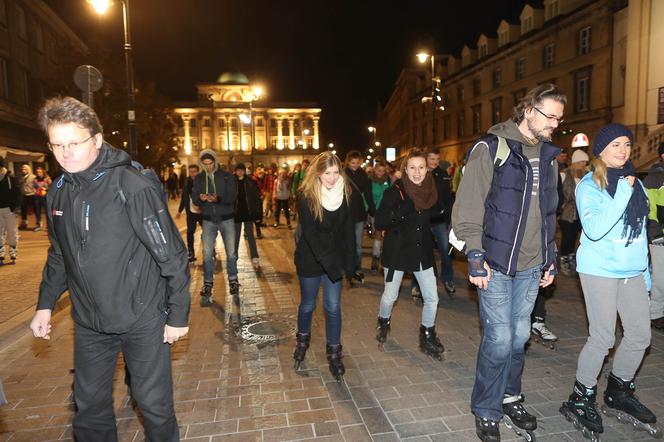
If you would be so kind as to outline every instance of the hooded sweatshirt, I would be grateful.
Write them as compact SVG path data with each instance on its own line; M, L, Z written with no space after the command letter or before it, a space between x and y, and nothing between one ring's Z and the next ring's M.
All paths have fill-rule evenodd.
M25 165L24 167L27 167L28 173L24 175L22 173L21 180L21 192L23 196L35 196L35 189L33 185L35 178L36 178L29 166Z
M194 180L192 194L192 199L195 205L201 208L202 219L208 221L219 222L234 218L236 208L237 196L237 185L234 176L228 172L222 170L219 166L218 159L215 151L210 149L206 149L200 152L199 160L201 171ZM208 172L206 166L202 163L201 158L207 154L211 155L214 160L214 166L212 172ZM200 194L213 195L217 196L217 202L204 201L200 199Z

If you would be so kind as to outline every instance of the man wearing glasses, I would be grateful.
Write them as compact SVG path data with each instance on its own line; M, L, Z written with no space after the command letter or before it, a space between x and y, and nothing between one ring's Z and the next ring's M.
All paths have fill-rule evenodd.
M36 312L30 326L35 337L50 339L52 311L61 293L70 291L74 324L74 396L77 411L73 421L74 437L80 441L116 441L117 437L112 395L113 379L119 351L123 353L131 378L131 392L143 415L146 438L153 441L178 441L179 433L173 403L170 345L187 334L190 301L187 251L161 196L147 178L133 168L128 154L103 142L101 123L92 109L72 97L57 97L47 101L39 112L38 123L48 137L48 145L64 173L55 180L47 195L47 215L50 246L41 284Z
M555 158L561 150L551 143L552 133L562 122L566 97L553 84L543 84L529 91L514 108L512 119L495 125L471 149L453 210L452 219L454 235L464 243L469 263L469 280L478 287L480 316L483 332L478 354L475 383L471 398L471 409L476 418L476 434L484 441L500 441L498 423L503 416L508 423L523 432L533 432L538 422L522 406L521 377L524 363L525 345L530 336L532 312L539 288L552 284L555 272L556 248L555 244L558 170Z

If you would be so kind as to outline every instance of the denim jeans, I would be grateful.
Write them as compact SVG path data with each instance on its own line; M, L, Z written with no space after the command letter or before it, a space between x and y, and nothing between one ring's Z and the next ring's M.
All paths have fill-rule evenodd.
M341 344L340 339L342 320L340 297L341 290L343 283L343 279L336 282L332 282L327 275L312 277L299 277L301 292L301 302L298 311L298 332L310 333L312 324L312 316L316 307L316 303L321 282L323 286L323 305L326 316L326 330L327 344L332 345Z
M358 271L361 269L362 251L362 240L365 223L364 221L355 223L355 233L356 247L355 266L355 270Z
M257 258L259 257L257 249L256 242L253 229L254 225L254 221L247 221L243 222L236 222L235 225L236 232L235 235L235 246L236 254L238 254L239 247L241 236L242 225L244 225L245 234L246 234L249 247L250 253L251 258Z
M237 253L235 247L235 223L232 218L227 220L217 222L213 221L203 220L202 227L203 259L204 257L204 283L207 285L212 285L214 277L215 258L214 256L215 244L217 236L217 232L221 233L222 238L226 255L227 274L229 280L237 280Z
M421 324L426 327L430 327L434 326L437 312L438 298L436 279L433 267L427 269L413 272L414 276L419 282L424 303L422 314ZM393 278L391 282L386 282L389 268L384 268L384 275L385 285L380 304L380 317L385 318L390 318L391 316L393 305L397 299L404 272L399 270L394 270Z
M492 269L491 279L486 290L478 289L480 317L482 328L482 337L478 354L475 382L471 398L471 410L478 417L498 420L503 417L502 406L504 395L519 395L521 391L521 379L525 356L525 347L530 335L531 321L530 316L537 296L542 269L538 266L533 268L517 272L515 276L511 277Z

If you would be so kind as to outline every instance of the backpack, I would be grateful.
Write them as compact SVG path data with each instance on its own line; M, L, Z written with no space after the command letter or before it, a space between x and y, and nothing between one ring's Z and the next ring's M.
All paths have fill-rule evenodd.
M166 206L168 205L168 197L159 178L153 169L145 169L139 162L132 160L131 165L125 168L129 173L133 173L142 176L159 195ZM128 202L120 184L121 174L114 174L116 183L115 183L118 190L118 194L124 205Z

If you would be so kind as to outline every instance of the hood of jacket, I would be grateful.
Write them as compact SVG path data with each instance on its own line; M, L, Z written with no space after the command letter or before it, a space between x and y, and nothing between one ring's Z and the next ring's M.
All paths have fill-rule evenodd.
M520 132L516 123L512 120L508 120L497 124L488 129L488 133L508 139L516 141L526 146L533 146L530 142L526 140L522 133ZM536 143L540 144L541 142Z
M105 142L104 141L97 157L88 168L80 172L72 173L64 171L59 181L63 179L70 182L92 181L98 178L104 174L110 169L118 167L131 165L131 158L127 152L116 148Z
M199 165L203 173L207 173L207 169L203 163L202 162L202 157L207 154L211 155L213 157L214 161L214 167L212 173L213 175L219 168L219 163L218 159L217 154L214 150L210 149L205 149L200 152L199 157Z

